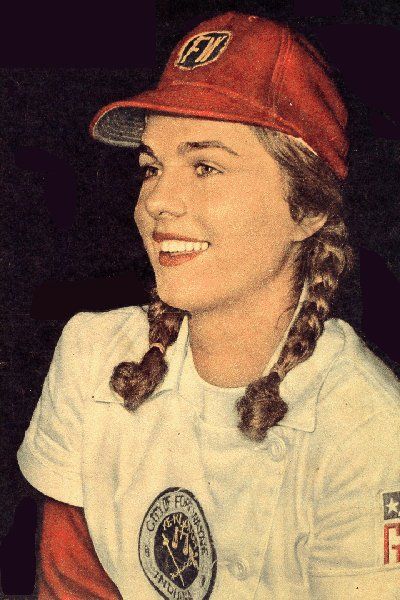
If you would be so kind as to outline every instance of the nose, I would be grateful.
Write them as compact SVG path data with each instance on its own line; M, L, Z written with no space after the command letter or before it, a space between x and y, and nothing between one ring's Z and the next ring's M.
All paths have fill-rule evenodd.
M150 183L149 185L142 188L139 198L143 203L148 213L155 219L169 218L168 216L178 217L184 215L187 209L186 197L188 192L187 187L181 178L177 174L175 169L169 173L162 173L154 184Z

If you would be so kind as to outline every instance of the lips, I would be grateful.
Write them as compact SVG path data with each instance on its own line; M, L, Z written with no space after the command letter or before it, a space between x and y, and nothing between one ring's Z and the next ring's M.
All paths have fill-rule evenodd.
M159 265L167 267L177 266L185 262L192 260L207 250L210 244L206 241L180 234L170 233L164 233L154 231L152 238L161 245L158 253Z
M160 252L158 257L160 265L166 267L173 267L192 260L199 256L199 255L204 253L204 250L199 252L181 253L171 254L167 252Z
M166 233L155 231L154 231L152 236L155 242L160 242L168 240L176 240L190 242L200 242L207 241L197 238L190 237L179 234L171 233Z

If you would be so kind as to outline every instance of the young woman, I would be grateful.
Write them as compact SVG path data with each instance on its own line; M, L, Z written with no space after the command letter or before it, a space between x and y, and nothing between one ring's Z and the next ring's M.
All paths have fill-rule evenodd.
M111 144L139 146L143 183L134 216L155 273L156 289L151 304L98 314L79 314L68 323L60 340L40 400L19 453L20 468L31 483L49 497L44 510L41 552L41 598L220 599L399 598L400 589L400 476L397 462L400 426L399 385L388 369L369 352L346 322L327 318L340 275L352 261L342 214L341 181L346 177L346 110L319 54L301 37L275 23L247 15L226 13L200 25L175 48L157 89L106 107L92 121L92 136Z

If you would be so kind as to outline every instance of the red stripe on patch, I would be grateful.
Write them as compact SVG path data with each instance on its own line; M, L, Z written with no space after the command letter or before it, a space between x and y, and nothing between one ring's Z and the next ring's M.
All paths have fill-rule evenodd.
M390 539L390 531L391 529L395 529L396 536L400 537L400 522L396 523L384 524L384 563L385 565L390 563L391 556L394 554L389 551L396 550L396 560L391 562L400 563L400 543L396 544L391 544Z

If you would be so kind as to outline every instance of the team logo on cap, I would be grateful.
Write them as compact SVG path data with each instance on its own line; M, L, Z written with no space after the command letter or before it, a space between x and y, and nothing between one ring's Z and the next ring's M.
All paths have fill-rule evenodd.
M213 588L217 570L216 553L207 522L200 504L189 490L178 488L168 488L154 500L145 515L139 534L139 556L141 565L148 580L162 597L168 600L207 600L210 596Z
M227 31L213 31L211 32L205 32L196 35L189 39L183 46L180 51L177 59L174 64L178 67L184 70L189 70L206 65L218 59L227 47L232 36L231 32Z

